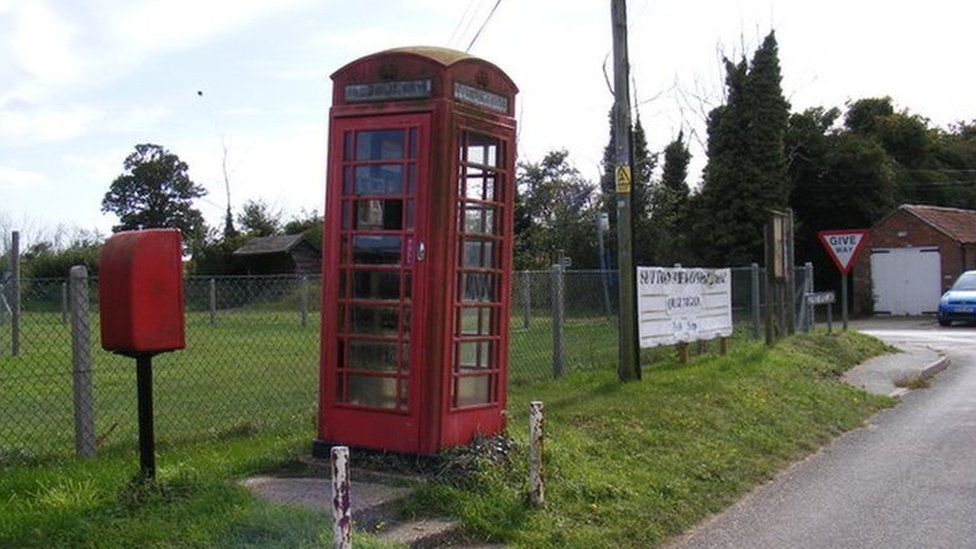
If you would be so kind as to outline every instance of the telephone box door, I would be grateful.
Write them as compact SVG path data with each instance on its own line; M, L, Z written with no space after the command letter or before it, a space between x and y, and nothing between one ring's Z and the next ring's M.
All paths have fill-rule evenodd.
M427 159L430 119L428 114L338 119L333 120L328 212L332 241L325 243L328 259L325 266L325 307L335 307L333 319L323 325L323 352L326 368L324 382L327 418L325 422L326 438L351 444L416 452L420 436L421 393L425 380L423 335L426 304L424 293L426 243L425 238Z

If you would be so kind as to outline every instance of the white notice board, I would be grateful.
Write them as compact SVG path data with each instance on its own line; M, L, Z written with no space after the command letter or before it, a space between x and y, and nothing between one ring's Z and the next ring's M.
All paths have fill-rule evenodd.
M642 348L730 336L732 332L731 297L731 269L637 267L639 339Z

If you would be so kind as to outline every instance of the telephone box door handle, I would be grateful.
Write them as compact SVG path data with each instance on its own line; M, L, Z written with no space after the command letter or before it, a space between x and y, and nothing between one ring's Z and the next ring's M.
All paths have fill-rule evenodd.
M417 261L423 261L425 257L425 245L422 241L418 243L417 251L416 255Z

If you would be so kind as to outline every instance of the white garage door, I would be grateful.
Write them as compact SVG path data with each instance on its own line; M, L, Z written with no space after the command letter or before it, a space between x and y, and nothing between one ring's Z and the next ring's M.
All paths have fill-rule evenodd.
M916 315L936 312L941 293L941 265L939 249L935 247L920 247L916 248L883 248L871 250L871 268L874 298L874 309L876 314L909 315Z

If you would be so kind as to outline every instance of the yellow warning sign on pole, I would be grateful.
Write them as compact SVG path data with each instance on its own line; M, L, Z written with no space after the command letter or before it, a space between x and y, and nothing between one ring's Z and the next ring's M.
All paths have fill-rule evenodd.
M616 184L616 192L619 194L629 194L631 191L631 171L629 165L616 166L615 176Z

